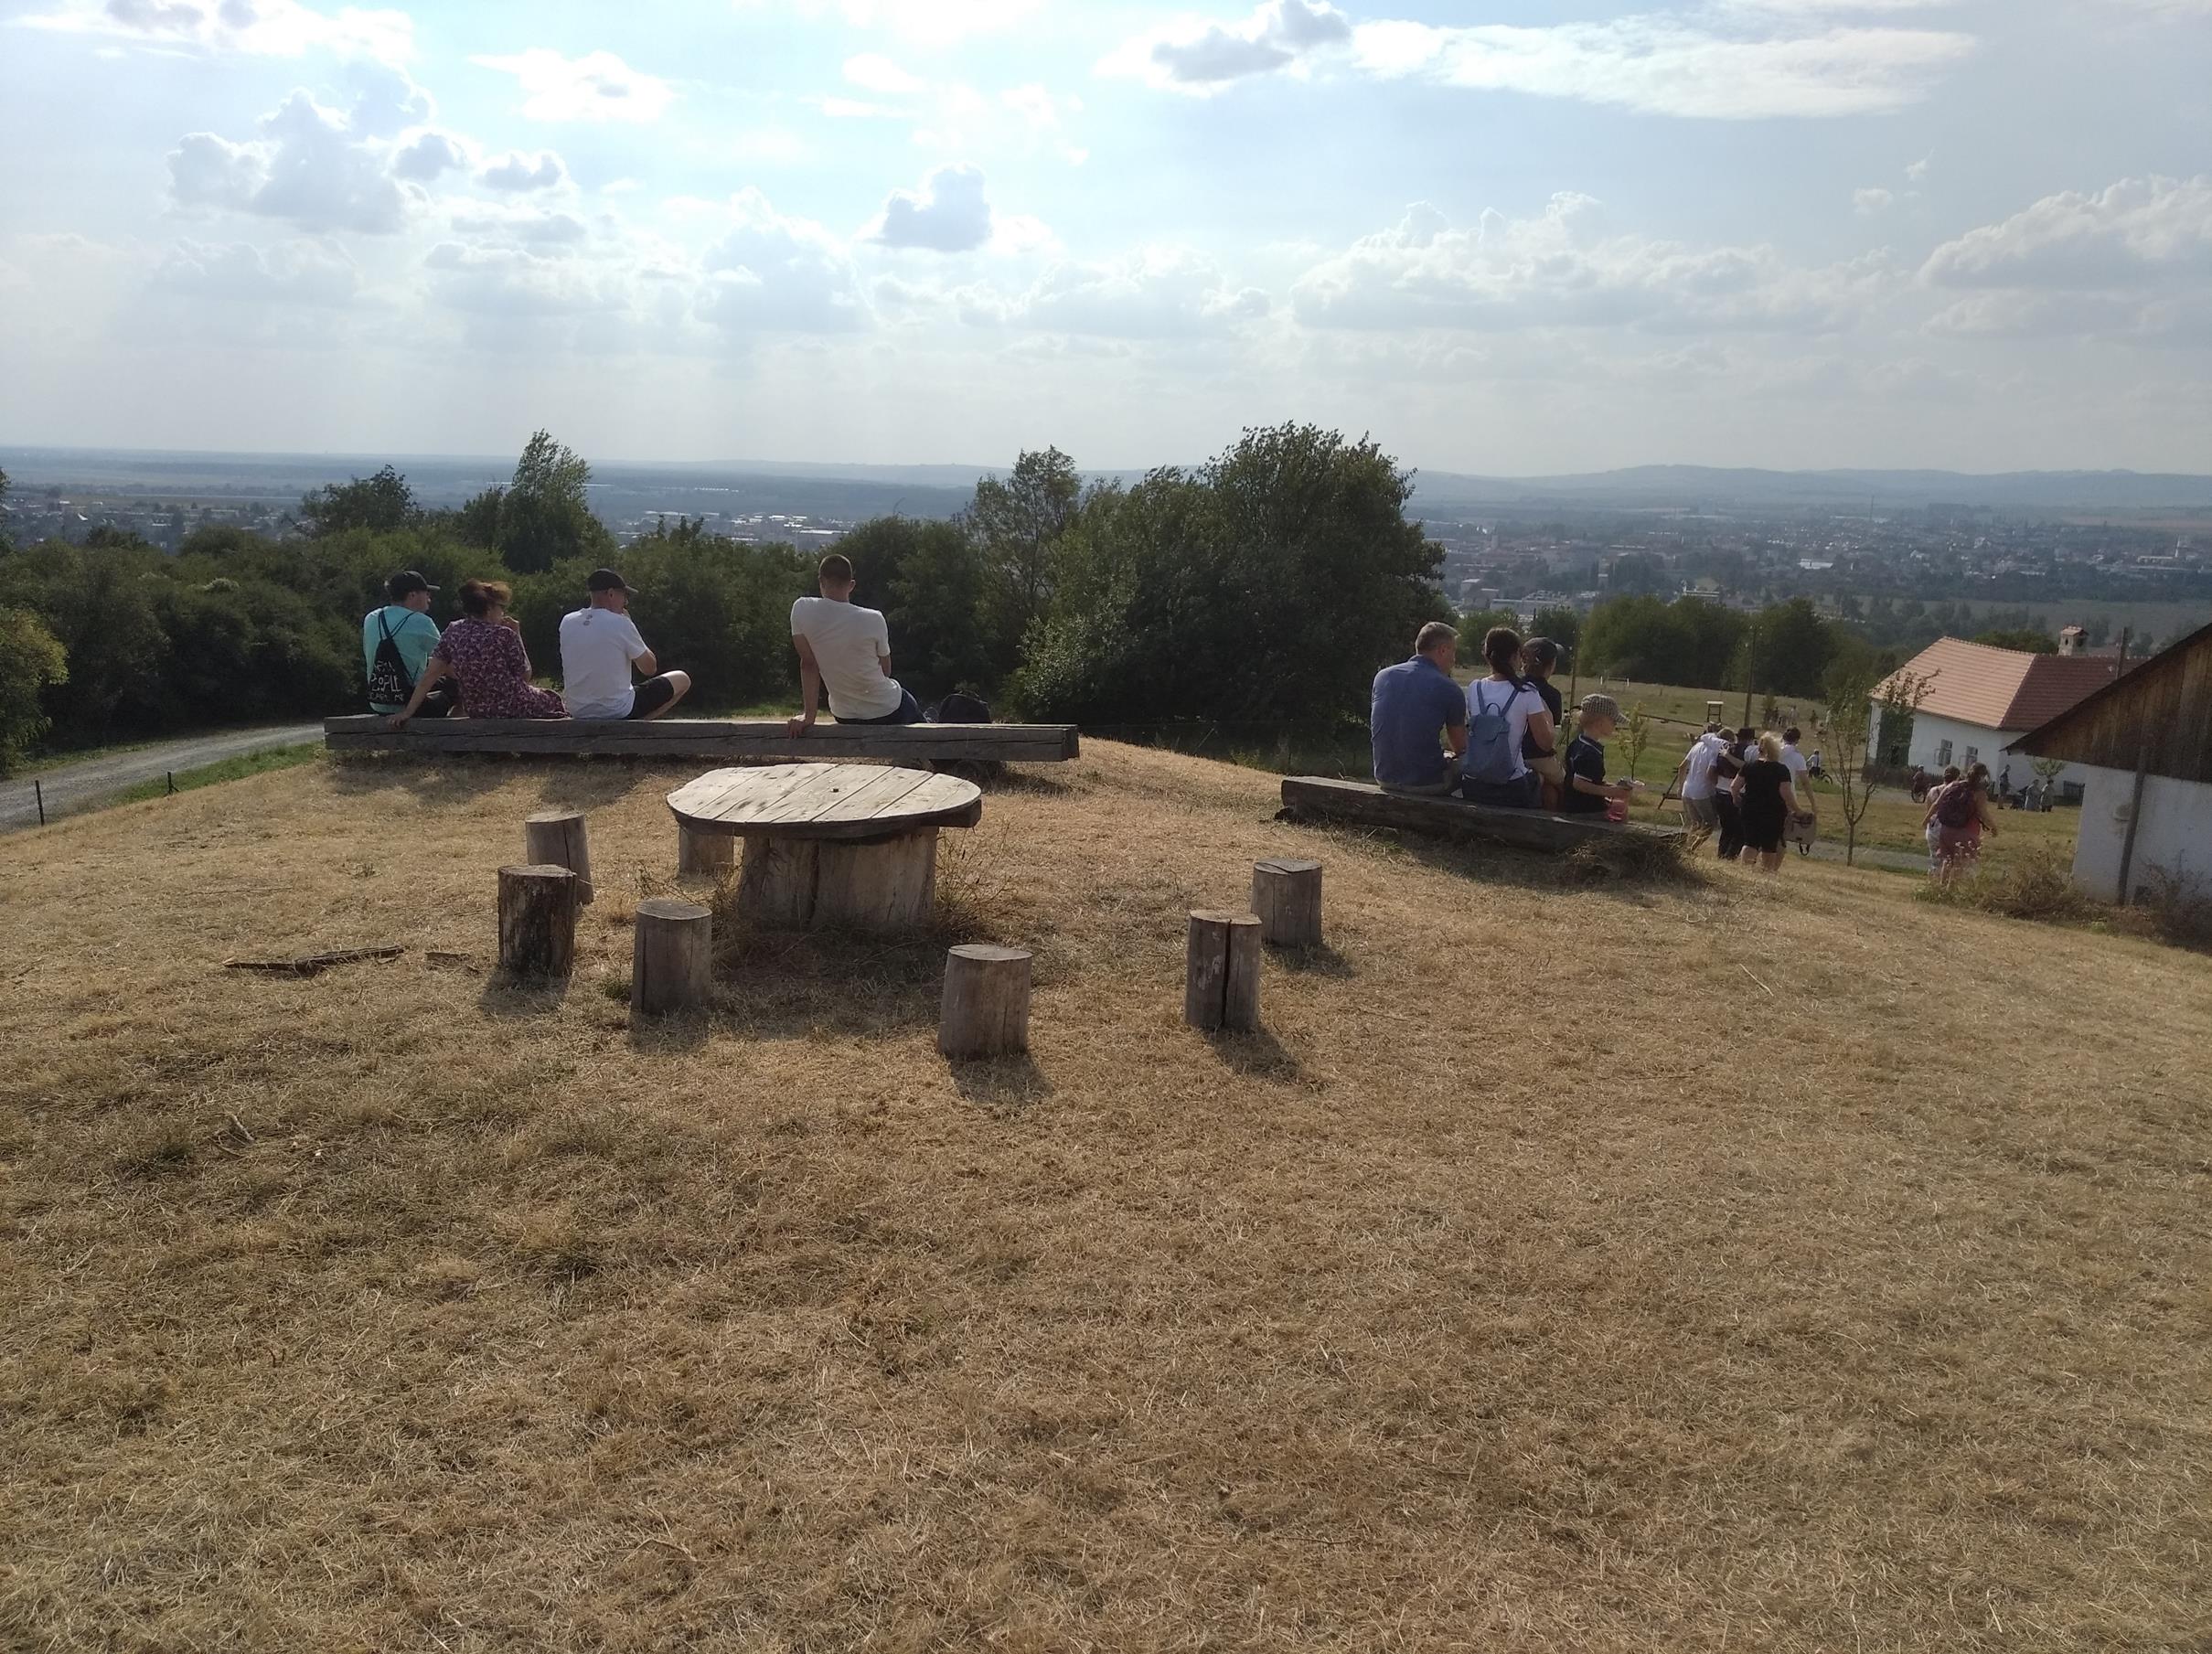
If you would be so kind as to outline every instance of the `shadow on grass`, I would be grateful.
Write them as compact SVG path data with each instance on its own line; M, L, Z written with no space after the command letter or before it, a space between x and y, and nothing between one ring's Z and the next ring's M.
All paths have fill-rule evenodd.
M1308 945L1268 945L1267 955L1290 973L1348 980L1357 975L1355 967L1341 953L1326 944Z
M1048 1099L1055 1089L1029 1052L989 1059L953 1061L947 1064L956 1088L964 1100L984 1108L1010 1109L1036 1104Z
M617 757L445 755L429 761L406 753L364 752L333 755L333 784L340 793L358 795L401 790L428 804L449 804L472 800L512 783L518 775L534 774L540 781L540 796L546 806L588 810L617 803L657 774L665 776L669 769L664 761Z
M633 1012L629 1021L628 1042L633 1052L640 1056L678 1056L696 1051L707 1043L711 1030L710 1016L697 1012L673 1015L643 1015Z
M724 917L725 908L716 917L715 970L718 1005L745 1036L768 1039L886 1034L936 1023L946 947L972 937L943 925L911 934L888 935L834 930L801 933L750 929Z
M1695 859L1670 847L1670 841L1637 838L1556 854L1544 854L1478 840L1441 839L1389 828L1367 828L1327 822L1300 822L1302 829L1350 846L1393 850L1419 864L1478 882L1545 893L1582 891L1607 896L1640 909L1649 909L1660 894L1694 892L1710 886L1710 873Z
M1277 1082L1295 1082L1304 1072L1299 1061L1266 1025L1251 1032L1223 1031L1205 1036L1207 1044L1226 1067L1238 1073Z
M572 978L517 978L497 970L478 996L478 1007L485 1015L501 1020L518 1020L555 1014L565 1002L572 986Z

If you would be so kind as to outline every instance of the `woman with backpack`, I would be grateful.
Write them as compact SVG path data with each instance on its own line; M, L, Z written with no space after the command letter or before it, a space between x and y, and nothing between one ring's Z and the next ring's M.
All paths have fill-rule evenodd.
M1946 886L1953 882L1962 869L1970 875L1977 869L1982 832L1995 833L1999 827L1990 802L1990 778L1986 765L1976 762L1958 782L1944 787L1932 802L1932 816L1938 830L1936 880Z
M1536 690L1519 675L1523 641L1511 628L1498 627L1487 632L1481 647L1491 672L1468 685L1468 744L1462 765L1460 793L1471 803L1534 809L1540 803L1540 778L1523 759L1523 738L1541 752L1553 752L1556 734L1551 714Z
M1962 773L1957 765L1946 766L1940 781L1926 792L1924 798L1915 800L1925 802L1923 829L1931 877L1940 869L1940 845L1941 829L1935 816L1941 791L1961 779Z

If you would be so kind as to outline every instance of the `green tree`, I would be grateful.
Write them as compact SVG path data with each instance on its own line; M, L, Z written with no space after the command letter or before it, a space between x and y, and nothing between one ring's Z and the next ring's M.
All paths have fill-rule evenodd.
M41 700L43 690L68 681L66 650L39 616L23 608L0 607L0 774L6 774L49 726Z
M1471 612L1458 617L1458 655L1463 665L1473 667L1483 661L1482 644L1489 631L1501 627L1519 633L1522 624L1517 614L1506 609L1484 609Z
M1974 643L2009 650L2039 654L2057 654L2058 648L2057 640L2037 627L2027 626L2002 628L1982 632L1972 638Z
M389 463L369 478L355 477L346 484L333 484L302 496L299 516L310 537L320 538L355 528L383 532L417 527L424 515L403 475Z
M495 524L490 543L511 571L527 574L544 572L564 560L580 559L596 562L612 554L613 537L590 508L586 488L591 475L588 463L541 429L533 434L518 460L510 485L487 501L488 490L462 507L461 517L473 528L485 515Z
M1818 694L1834 648L1833 628L1821 617L1810 600L1801 597L1766 607L1748 625L1740 658L1744 664L1732 682L1754 690L1796 696Z
M1044 611L1052 593L1053 560L1058 544L1075 521L1083 489L1073 458L1053 447L1042 452L1022 451L1006 479L979 478L965 518L979 550L989 585L987 599L1003 667L1010 669L1016 663L1021 638Z
M1846 823L1846 863L1854 862L1856 833L1880 784L1867 748L1877 705L1884 727L1894 728L1896 720L1910 718L1924 700L1930 678L1898 671L1877 678L1865 656L1854 653L1843 656L1830 670L1824 688L1829 705L1823 769L1839 791L1841 811Z
M1572 655L1580 644L1583 626L1582 617L1577 611L1565 605L1552 605L1538 609L1531 623L1531 635L1551 638L1565 654Z

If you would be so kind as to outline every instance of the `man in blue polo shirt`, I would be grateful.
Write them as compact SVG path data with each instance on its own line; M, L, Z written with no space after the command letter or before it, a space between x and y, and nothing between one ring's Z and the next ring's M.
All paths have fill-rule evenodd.
M1383 669L1373 679L1371 711L1373 778L1387 791L1439 795L1448 793L1458 778L1459 762L1467 750L1468 709L1465 693L1451 676L1456 661L1457 631L1446 623L1431 622L1420 629L1412 658ZM1449 746L1449 756L1439 747L1439 731Z

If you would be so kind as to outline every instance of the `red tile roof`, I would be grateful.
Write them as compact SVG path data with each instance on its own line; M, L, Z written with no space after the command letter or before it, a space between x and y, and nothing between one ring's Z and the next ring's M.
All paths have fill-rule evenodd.
M1929 679L1919 711L2000 731L2031 731L2064 712L2116 678L2119 663L2112 657L2046 655L2004 649L1944 636L1905 665L1899 672Z

